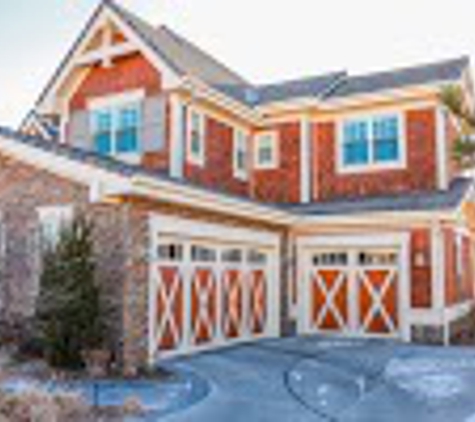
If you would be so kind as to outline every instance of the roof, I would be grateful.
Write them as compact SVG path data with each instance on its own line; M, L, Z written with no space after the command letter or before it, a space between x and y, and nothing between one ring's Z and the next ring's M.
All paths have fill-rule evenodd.
M218 84L241 85L245 85L249 83L242 77L211 56L207 53L166 26L162 25L156 28L136 15L118 5L114 2L109 0L107 4L136 30L139 36L174 70L180 74L189 74L195 76L212 85Z
M379 197L344 199L332 201L299 205L287 208L292 212L302 215L321 216L353 215L371 212L393 212L416 211L429 211L448 210L456 208L463 200L474 183L472 178L465 177L460 177L453 180L448 190L444 191L410 193L402 195L395 195Z
M470 63L468 56L459 58L425 64L382 72L373 73L359 76L350 76L342 80L332 91L328 93L327 98L341 97L345 97L358 94L365 94L385 90L395 89L407 86L422 85L430 83L455 81L460 79Z
M165 25L156 28L135 14L119 5L113 0L104 0L92 16L45 89L37 103L41 102L51 88L82 39L104 7L108 7L125 21L148 47L175 72L181 76L188 75L196 77L229 97L250 107L299 98L329 99L374 92L407 86L437 82L458 80L469 64L469 57L464 57L389 71L357 76L348 75L345 71L338 71L326 74L310 76L293 80L260 85L252 83Z
M317 76L308 77L277 83L258 85L239 85L235 84L217 85L213 86L217 89L239 101L245 103L250 106L256 106L274 102L282 101L294 98L317 98L321 97L339 82L346 77L346 72L342 71L340 72L334 72Z
M354 215L371 212L399 212L448 210L456 208L463 200L473 185L473 179L461 177L454 180L447 191L423 192L410 194L368 198L358 198L289 206L280 204L265 204L270 209L285 211L296 216L323 216ZM260 202L250 199L236 196L217 189L211 189L196 185L181 179L179 180L169 177L165 172L161 172L148 170L139 165L129 164L110 157L102 156L94 152L76 148L68 145L46 140L36 136L31 136L0 126L0 137L4 137L32 147L64 157L68 159L95 166L101 169L125 176L145 176L194 188L203 191L218 193L224 196L237 199L258 205L264 205Z

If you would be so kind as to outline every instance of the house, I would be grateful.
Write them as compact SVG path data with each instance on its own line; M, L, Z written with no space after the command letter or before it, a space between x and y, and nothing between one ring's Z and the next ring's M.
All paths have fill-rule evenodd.
M18 131L0 128L0 249L3 313L21 318L32 314L38 286L40 233L54 242L62 225L80 212L93 219L96 229L95 247L104 290L113 305L111 336L123 365L153 364L160 358L289 334L335 333L339 335L394 338L406 341L449 343L474 304L474 259L475 211L473 181L464 175L450 153L460 128L458 120L439 102L439 91L446 85L461 87L467 106L473 108L473 86L467 57L360 76L339 72L267 85L252 84L167 27L154 27L112 1L102 1Z

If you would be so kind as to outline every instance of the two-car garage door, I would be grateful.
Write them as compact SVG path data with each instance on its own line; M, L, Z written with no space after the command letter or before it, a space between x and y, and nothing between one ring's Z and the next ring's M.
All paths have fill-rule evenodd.
M405 242L399 242L393 237L374 238L361 236L348 239L336 237L331 238L303 240L299 248L301 291L299 299L299 323L300 331L305 333L320 332L332 332L360 336L374 335L378 336L401 337L404 323L401 319L405 305L404 292L407 282L404 256L406 252Z
M279 329L279 240L277 235L266 232L254 231L161 216L152 216L151 221L150 328L150 357L167 356L208 349L260 338L278 335Z

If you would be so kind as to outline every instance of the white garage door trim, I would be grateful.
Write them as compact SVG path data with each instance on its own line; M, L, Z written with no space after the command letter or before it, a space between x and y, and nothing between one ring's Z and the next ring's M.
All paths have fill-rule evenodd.
M151 365L160 357L169 357L207 350L265 337L277 337L280 331L280 269L279 252L280 240L277 234L262 230L252 230L176 217L153 214L149 217L150 245L149 260L150 264L149 285L149 358ZM181 326L179 346L167 351L158 351L159 338L163 333L163 320L158 324L158 295L166 304L163 314L171 316L173 297L177 292L179 281L182 289L184 319ZM212 280L199 281L196 270L200 266L191 259L192 246L200 245L212 247L217 255L216 260L211 263L201 265L212 269ZM183 243L182 258L178 261L166 261L158 257L158 245L165 245L174 241ZM169 265L178 267L180 262L179 275L174 274L166 295L160 284L162 275L158 269ZM264 332L257 335L250 324L260 324L259 303L264 292L268 306ZM243 253L242 260L236 264L224 261L223 252L232 248L240 249ZM241 320L238 324L231 309L225 311L223 303L224 299L230 302L240 300ZM255 250L266 253L266 261L261 264L246 257L245 253ZM212 340L197 345L197 332L203 330L212 333ZM239 335L232 337L225 332L233 321L238 327ZM262 277L256 274L264 271L269 281L265 287L269 290L263 292ZM232 270L240 270L237 283L230 280ZM212 316L213 320L210 324L209 300L214 302ZM177 333L177 328L168 326L168 330ZM192 309L192 297L195 297L195 309Z
M402 339L406 341L410 341L410 328L408 322L408 318L410 310L410 275L409 271L410 259L410 237L408 233L393 232L381 234L335 235L317 235L301 237L297 240L298 254L298 278L299 282L298 305L299 312L298 323L299 332L303 334L315 333L316 329L310 326L309 315L311 315L311 299L308 293L308 287L310 270L309 255L312 251L328 248L350 249L365 248L397 248L399 252L399 263L400 281L398 285L398 316L400 323L399 332ZM356 335L351 331L339 331L337 335ZM358 334L370 337L374 335L368 333ZM357 293L349 291L349 295Z

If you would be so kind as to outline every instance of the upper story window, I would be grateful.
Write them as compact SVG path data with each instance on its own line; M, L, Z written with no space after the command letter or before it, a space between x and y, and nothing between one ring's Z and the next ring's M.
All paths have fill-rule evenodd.
M277 139L276 134L271 132L260 134L256 137L255 152L255 169L270 169L278 167L278 160Z
M372 168L401 167L404 165L404 144L402 122L401 116L395 115L382 115L368 118L347 120L343 122L341 130L340 139L339 162L341 171L366 170Z
M206 133L205 128L205 116L201 113L197 111L192 109L189 114L188 133L188 157L189 161L195 164L200 165L204 165L205 157L205 137Z
M90 105L90 116L94 148L97 153L104 155L133 155L139 153L140 147L140 137L142 114L142 102L140 93L130 93L93 100Z
M244 180L248 178L248 137L246 132L237 128L234 132L233 153L233 168L235 177Z

